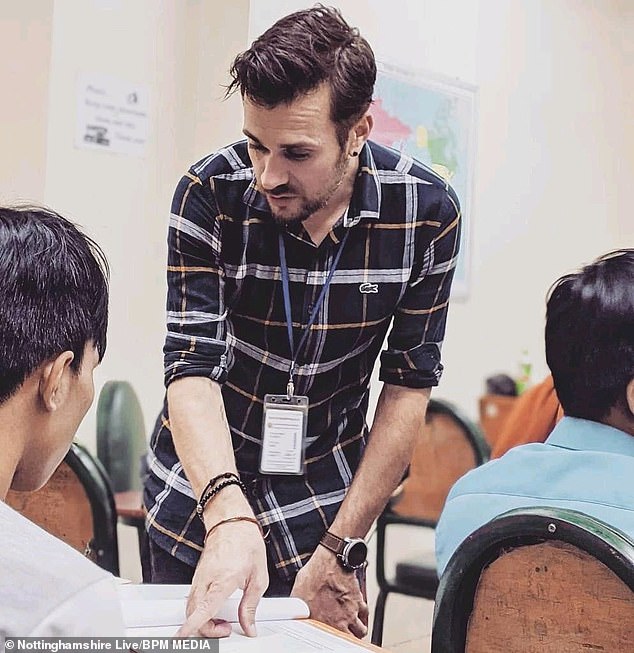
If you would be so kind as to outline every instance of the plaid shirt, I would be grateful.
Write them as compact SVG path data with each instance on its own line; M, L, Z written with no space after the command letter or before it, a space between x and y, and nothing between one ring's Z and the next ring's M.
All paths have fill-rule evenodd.
M310 556L336 514L360 462L369 431L365 421L372 369L391 324L387 350L381 353L380 380L390 384L419 388L437 385L441 373L440 348L444 333L450 288L458 252L460 221L458 202L453 190L437 174L410 158L370 142L361 150L359 170L348 211L319 246L315 246L301 225L284 226L294 338L298 343L345 233L350 230L339 264L297 363L294 393L310 397L305 472L304 476L263 476L258 473L264 394L286 392L291 355L286 325L278 246L279 230L264 198L257 190L245 142L238 142L195 164L179 183L173 201L169 235L167 329L165 348L165 384L184 376L203 376L220 382L238 470L248 489L248 498L263 528L271 530L266 544L269 558L283 580L291 580ZM173 555L194 567L202 549L203 525L195 515L195 499L173 446L166 405L151 439L150 474L144 491L151 537Z

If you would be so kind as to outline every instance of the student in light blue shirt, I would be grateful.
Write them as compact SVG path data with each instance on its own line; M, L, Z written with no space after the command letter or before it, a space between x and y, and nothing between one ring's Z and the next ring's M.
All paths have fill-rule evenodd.
M591 515L619 529L634 539L634 494L631 487L634 474L634 248L607 254L578 272L564 276L555 283L548 295L545 338L547 361L553 375L555 388L565 414L544 444L529 444L514 448L502 457L468 473L455 484L449 495L436 530L436 552L439 575L443 572L451 556L465 538L494 517L514 508L536 506L569 508Z

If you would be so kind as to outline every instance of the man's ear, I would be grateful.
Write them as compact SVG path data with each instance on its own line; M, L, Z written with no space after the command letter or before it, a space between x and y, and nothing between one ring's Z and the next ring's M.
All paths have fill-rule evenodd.
M630 411L630 415L634 417L634 378L632 378L626 387L626 401Z
M74 353L71 351L65 351L43 366L40 378L39 389L40 396L45 409L50 412L56 411L64 401L69 390L68 385L69 374L73 373L70 366L74 358Z
M356 153L360 152L363 146L368 139L373 126L373 119L370 113L365 113L354 126L352 130L352 135L351 142L349 147L350 151Z

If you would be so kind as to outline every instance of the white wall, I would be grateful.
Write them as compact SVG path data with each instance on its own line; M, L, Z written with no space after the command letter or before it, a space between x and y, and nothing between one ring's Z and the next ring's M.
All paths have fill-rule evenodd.
M35 201L42 200L45 176L47 115L53 0L39 0L35 2L0 2L0 86L2 93L0 104L0 202L13 202L19 199Z
M226 5L198 0L33 0L0 4L0 82L4 91L0 109L1 156L0 161L0 201L30 199L47 204L81 225L104 249L111 265L111 290L109 344L106 358L95 374L97 392L107 379L130 380L139 394L149 431L160 408L163 396L162 349L164 333L166 230L172 192L182 173L196 160L228 140L239 138L241 123L239 98L221 102L231 57L246 46L249 0L238 0ZM144 157L76 149L74 145L77 77L83 73L106 75L148 86L150 94L150 133ZM79 430L79 439L93 448L95 435L95 406Z
M455 0L397 0L393 2L342 0L335 2L352 25L358 26L381 60L459 79L479 86L479 103L472 230L471 291L467 301L452 303L443 354L446 370L435 396L452 399L475 417L484 378L500 370L514 374L522 349L528 348L534 360L536 380L547 373L543 353L544 298L548 287L558 276L612 248L634 245L634 219L626 204L634 168L634 123L631 119L633 75L634 4L625 0ZM255 37L280 16L312 3L287 0L251 0L250 37Z
M626 0L490 0L393 0L341 0L338 4L352 24L358 25L382 60L461 79L479 86L479 124L473 212L471 290L469 300L452 305L444 354L446 373L436 395L453 399L474 415L484 377L499 370L513 372L522 349L529 346L537 365L536 377L544 373L542 330L545 290L556 277L612 247L634 245L634 221L625 202L634 169L634 127L631 120L633 69L634 2ZM104 246L112 267L110 349L97 374L97 387L110 378L128 378L139 392L149 429L161 403L165 244L166 224L173 187L185 167L211 150L238 137L242 120L239 98L220 101L231 58L281 15L311 3L279 0L243 0L226 3L197 0L34 0L0 4L0 79L6 100L0 103L0 199L26 198L45 202L76 220ZM104 73L149 86L151 97L150 138L144 158L78 150L73 146L76 77L81 72ZM94 408L79 435L90 446L94 437Z

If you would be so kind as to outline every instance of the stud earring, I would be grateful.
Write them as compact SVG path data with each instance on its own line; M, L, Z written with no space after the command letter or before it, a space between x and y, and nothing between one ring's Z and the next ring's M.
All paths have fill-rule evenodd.
M354 152L351 152L350 156L353 157L354 157L358 156L358 152L356 151L352 151Z

